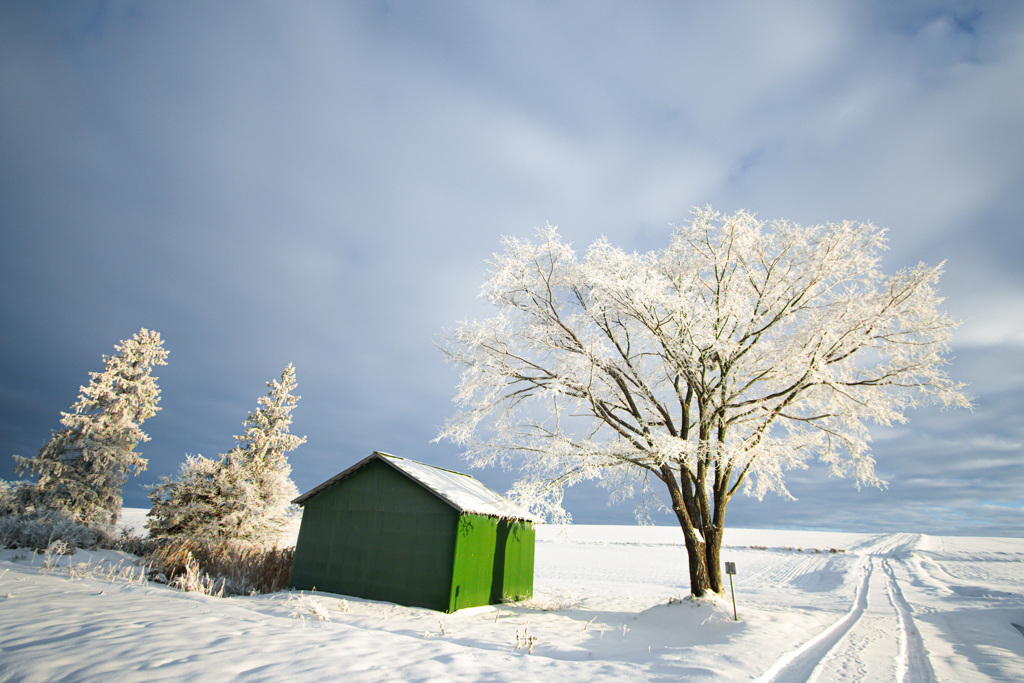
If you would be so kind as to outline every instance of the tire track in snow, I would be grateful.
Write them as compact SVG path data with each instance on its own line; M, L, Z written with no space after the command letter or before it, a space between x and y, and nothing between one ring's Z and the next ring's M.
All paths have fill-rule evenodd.
M767 671L757 679L758 683L852 680L892 680L915 683L934 683L935 677L920 635L913 623L910 607L886 558L898 558L914 546L919 537L912 534L900 534L881 540L867 549L870 555L861 567L864 575L850 611L831 626L799 648L781 658ZM879 563L883 571L874 571Z
M827 555L822 554L810 555L805 556L794 551L792 553L782 554L772 563L744 577L744 584L749 587L756 588L771 588L789 583L798 578L812 572L826 569L831 558Z
M870 556L880 556L892 558L906 556L920 542L921 534L900 533L898 534L887 535L865 549Z
M794 681L807 681L822 660L846 634L861 617L867 607L867 595L870 578L872 574L872 567L870 561L861 567L864 575L850 611L820 634L797 649L780 658L769 670L756 679L756 683L778 683Z
M897 680L912 683L934 683L936 678L919 630L917 628L912 617L912 609L904 596L896 578L894 570L887 561L883 561L883 569L886 575L887 587L892 605L896 610L900 621L901 637L900 667Z

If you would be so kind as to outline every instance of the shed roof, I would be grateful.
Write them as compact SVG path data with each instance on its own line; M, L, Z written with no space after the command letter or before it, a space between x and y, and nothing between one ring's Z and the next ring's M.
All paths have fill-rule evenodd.
M472 476L381 452L375 452L366 458L296 498L291 502L301 505L317 494L375 460L380 460L415 481L460 512L512 519L520 519L535 522L541 521L500 494L486 487Z

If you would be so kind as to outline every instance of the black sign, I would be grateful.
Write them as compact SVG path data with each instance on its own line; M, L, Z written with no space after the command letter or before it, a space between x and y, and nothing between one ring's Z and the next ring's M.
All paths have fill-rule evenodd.
M725 562L725 571L727 575L736 575L736 564L733 562Z

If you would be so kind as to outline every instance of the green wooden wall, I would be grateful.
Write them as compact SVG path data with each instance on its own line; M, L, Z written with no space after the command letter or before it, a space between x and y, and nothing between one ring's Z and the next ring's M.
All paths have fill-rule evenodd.
M445 611L449 608L454 545L453 531L458 521L458 512L386 463L371 462L307 501L304 508L290 582L294 588L319 590Z
M520 600L532 596L533 586L535 530L530 522L500 519L476 514L463 514L459 520L456 542L450 611L475 606Z

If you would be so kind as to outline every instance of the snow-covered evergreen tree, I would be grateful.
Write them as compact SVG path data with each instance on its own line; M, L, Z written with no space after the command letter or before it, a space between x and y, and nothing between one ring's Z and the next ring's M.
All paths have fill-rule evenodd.
M259 398L257 409L248 416L244 424L244 433L235 437L237 444L233 449L216 460L189 455L176 478L166 478L149 494L153 504L146 526L154 536L186 536L230 539L261 545L275 543L290 519L290 502L298 493L290 477L290 467L286 454L304 442L306 438L290 434L291 414L299 397L291 393L296 386L295 369L290 363L283 372L280 381L268 381L269 395Z
M19 473L37 475L37 501L40 506L54 510L90 526L112 529L118 521L122 505L122 489L130 473L137 475L146 469L147 461L135 450L139 443L150 439L141 429L142 422L158 412L159 390L156 377L151 374L153 366L166 364L167 353L159 334L143 328L130 339L115 347L116 355L103 357L104 371L91 373L91 381L81 392L71 412L62 413L63 429L53 432L49 440L32 459L15 456Z
M148 514L147 527L153 537L185 536L199 538L216 538L228 535L225 531L235 528L245 500L255 495L255 490L233 460L228 461L224 455L219 459L206 458L200 455L187 455L176 478L165 477L150 493L152 508Z
M31 482L23 481L10 481L0 480L0 517L11 515L21 515L25 514L35 494L35 486Z

